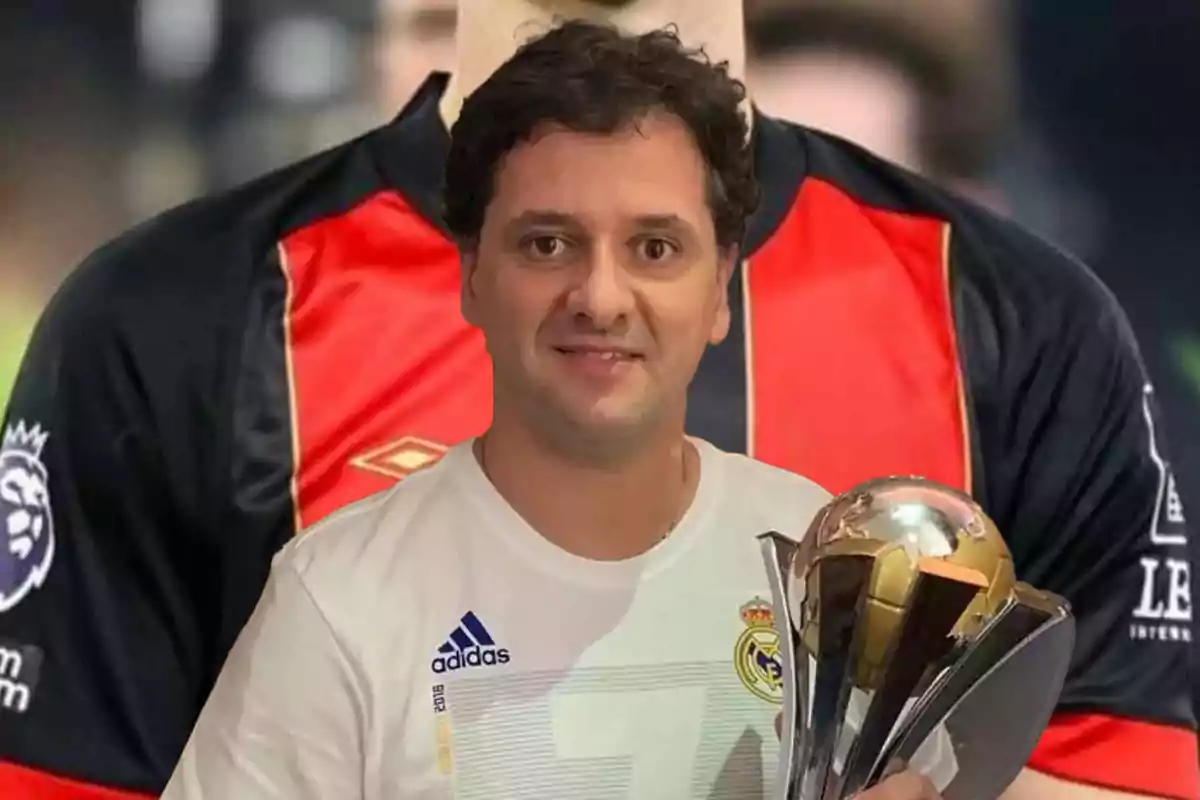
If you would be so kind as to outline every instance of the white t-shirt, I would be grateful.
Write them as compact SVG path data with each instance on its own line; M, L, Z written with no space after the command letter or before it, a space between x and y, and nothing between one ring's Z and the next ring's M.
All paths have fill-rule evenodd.
M693 504L672 535L640 557L620 562L596 562L572 556L534 532L500 496L480 470L468 443L451 450L439 463L383 493L340 511L286 547L276 559L265 593L229 657L164 796L170 800L257 800L261 798L405 799L726 798L737 800L766 797L775 777L778 749L774 725L782 694L769 590L757 535L771 529L798 538L829 495L809 480L697 441L702 472Z

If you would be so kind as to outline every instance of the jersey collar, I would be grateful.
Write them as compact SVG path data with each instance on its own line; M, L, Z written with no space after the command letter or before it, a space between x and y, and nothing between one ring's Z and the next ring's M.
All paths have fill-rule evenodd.
M449 74L436 72L428 76L414 95L394 119L375 133L372 144L375 158L389 185L396 190L424 217L449 236L441 220L441 192L444 163L449 152L450 138L439 112L439 102L448 84Z

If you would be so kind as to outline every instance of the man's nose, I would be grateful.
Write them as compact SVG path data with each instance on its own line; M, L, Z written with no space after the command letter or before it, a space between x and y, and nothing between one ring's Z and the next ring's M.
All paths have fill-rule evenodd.
M587 317L596 328L605 329L618 324L627 317L632 310L635 302L628 272L623 266L618 255L609 247L596 246L586 261L580 265L575 282L568 295L567 302L568 310L575 314Z

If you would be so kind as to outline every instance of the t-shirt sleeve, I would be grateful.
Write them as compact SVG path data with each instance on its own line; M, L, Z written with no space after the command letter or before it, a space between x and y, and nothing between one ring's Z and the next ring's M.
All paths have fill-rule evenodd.
M195 464L202 455L180 443L184 401L163 391L162 381L150 368L111 278L122 273L128 257L101 253L82 266L55 296L36 327L4 415L0 471L0 797L105 800L153 796L166 781L199 708L198 696L205 681L203 631L189 587L197 576L181 566L203 562L191 532L205 503Z
M164 800L297 800L363 797L363 693L360 675L298 575L286 559L287 551L279 558L259 604L231 652L163 796Z
M1032 768L1069 780L1169 798L1200 798L1200 766L1187 663L1192 633L1186 529L1167 456L1163 428L1133 334L1117 302L1085 269L1045 245L1021 244L1017 255L1027 260L998 283L1006 283L1004 301L989 303L989 313L967 296L966 312L991 317L989 335L972 335L975 361L986 361L997 385L977 394L975 414L983 440L981 466L989 510L1010 542L1019 578L1069 599L1077 626L1074 656L1056 714L1029 763Z

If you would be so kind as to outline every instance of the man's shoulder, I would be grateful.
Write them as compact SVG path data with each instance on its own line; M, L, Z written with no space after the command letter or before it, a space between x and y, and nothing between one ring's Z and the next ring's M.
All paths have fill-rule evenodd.
M72 313L81 306L103 306L122 318L150 305L189 316L229 304L239 287L248 286L251 272L271 260L277 241L297 229L348 210L382 188L382 179L371 169L368 155L359 153L382 128L271 171L235 187L200 197L163 211L114 237L87 255L56 294L55 301L69 306Z
M368 591L396 581L396 570L406 570L426 557L437 558L436 548L446 544L456 531L451 520L459 492L454 473L458 468L456 450L434 465L408 476L390 488L364 498L333 512L300 534L275 556L275 567L286 567L296 572L314 594L345 594L348 575L354 576L354 582Z
M200 198L158 214L101 245L78 265L51 297L35 326L26 362L30 374L44 374L98 362L111 362L114 352L125 355L124 365L142 380L161 386L194 385L206 392L221 391L229 377L226 362L238 357L257 308L282 302L286 281L279 262L277 242L290 231L353 206L354 201L369 196L373 179L367 155L359 151L374 133L275 171L229 191Z
M1116 301L1099 279L1080 260L1034 231L981 202L877 156L851 141L792 122L770 120L776 138L787 138L803 155L805 179L819 181L868 211L888 212L905 217L930 219L945 224L950 275L955 285L975 294L977 299L1000 308L1016 301L1026 308L1048 309L1087 316L1097 311L1107 315L1118 309ZM882 230L883 236L898 236L906 229L900 225L895 231ZM898 248L906 242L895 241Z
M772 490L784 490L791 491L799 488L816 494L829 495L826 491L810 478L751 457L744 454L717 450L724 463L723 468L726 472L731 486L738 489L754 486L760 486Z
M740 509L748 509L769 519L784 519L794 526L796 519L802 519L802 524L806 526L813 515L831 499L831 493L808 477L780 468L742 454L714 449L721 459L724 478L725 494L730 504Z
M1105 353L1121 347L1140 360L1135 338L1122 306L1102 280L1075 255L1007 215L889 163L833 136L806 131L812 175L831 182L864 206L939 221L945 228L943 258L928 266L947 272L953 313L961 348L967 352L967 361L992 372L998 357L1032 366L1043 362L1048 351L1065 357L1082 352ZM904 252L903 226L896 227L891 244L900 253Z

